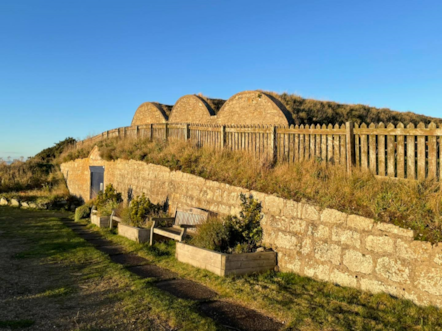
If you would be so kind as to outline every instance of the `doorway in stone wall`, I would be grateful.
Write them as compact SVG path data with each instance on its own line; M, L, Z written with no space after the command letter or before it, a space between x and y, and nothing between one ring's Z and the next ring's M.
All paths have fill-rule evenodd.
M98 194L99 192L104 190L104 167L100 166L90 166L90 199L91 199L95 198Z

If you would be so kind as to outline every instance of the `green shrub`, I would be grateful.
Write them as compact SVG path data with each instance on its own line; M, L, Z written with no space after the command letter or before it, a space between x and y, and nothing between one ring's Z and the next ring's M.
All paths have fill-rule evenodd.
M249 197L243 194L240 195L242 209L239 216L227 216L225 224L230 234L230 240L229 247L236 247L240 244L241 250L250 252L254 250L261 241L263 232L260 223L263 217L262 212L261 214L262 208L261 203L250 195Z
M90 217L91 209L91 207L87 205L84 205L77 208L76 207L75 214L75 221L79 221L81 219Z
M142 195L134 198L131 202L129 207L123 208L118 211L119 215L122 219L123 223L132 226L137 227L150 228L152 223L146 220L150 217L155 217L166 216L164 212L164 204L155 204L151 202L149 198L148 199L143 192Z
M220 252L224 252L228 249L229 235L228 228L224 225L222 220L218 219L219 218L210 217L206 222L199 226L197 230L197 234L193 237L190 243L195 246Z
M94 201L96 207L99 215L103 216L107 216L111 215L112 211L117 208L122 201L122 197L121 193L117 192L115 188L114 188L112 184L108 184L106 187L104 192L100 191Z
M215 218L210 218L204 223L198 227L196 234L189 243L198 247L221 252L238 253L244 253L254 251L260 243L262 239L262 229L260 223L263 217L261 212L262 208L261 203L251 196L240 195L242 209L239 216L228 216L223 220Z

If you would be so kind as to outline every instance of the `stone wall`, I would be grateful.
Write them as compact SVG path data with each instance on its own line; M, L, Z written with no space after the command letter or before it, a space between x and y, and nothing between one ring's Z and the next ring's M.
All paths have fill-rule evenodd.
M96 150L91 153L91 158L62 164L61 168L71 193L83 197L86 201L89 196L89 165L105 165L105 185L112 182L117 190L123 193L125 200L130 193L135 196L144 192L154 202L163 202L168 198L171 213L178 207L198 207L222 214L237 214L240 210L239 193L251 194L262 203L265 216L262 222L264 233L264 242L278 251L278 265L282 271L290 271L316 279L356 288L374 293L385 292L397 297L409 299L419 304L426 305L430 304L442 307L442 246L433 246L429 243L413 240L413 231L354 215L349 215L330 209L322 210L310 204L291 201L274 196L204 179L160 166L136 161L125 161L105 162L99 159Z
M167 123L168 119L172 107L165 105L153 102L145 102L139 106L135 113L131 124L132 126L148 124L163 123Z
M259 91L244 91L233 96L227 100L217 115L217 124L226 125L226 124L245 125L279 125L288 126L292 121L289 113L280 102L264 93Z
M169 123L189 123L208 124L216 122L216 118L215 113L211 106L207 102L207 101L200 97L195 95L185 95L179 99L176 103L173 108L170 116Z

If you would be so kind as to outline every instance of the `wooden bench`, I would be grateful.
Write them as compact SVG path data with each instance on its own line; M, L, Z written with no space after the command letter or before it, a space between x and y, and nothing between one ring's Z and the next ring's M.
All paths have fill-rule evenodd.
M153 222L151 230L150 245L153 245L153 240L154 234L160 235L177 241L182 242L186 235L188 229L193 228L201 224L206 221L209 215L209 212L196 208L177 208L175 213L175 217L165 218L152 218L151 221Z

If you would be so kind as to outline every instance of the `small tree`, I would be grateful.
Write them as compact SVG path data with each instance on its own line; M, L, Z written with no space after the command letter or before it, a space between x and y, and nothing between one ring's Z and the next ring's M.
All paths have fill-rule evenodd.
M151 202L149 198L147 198L143 192L141 196L138 196L131 201L130 208L130 219L132 226L141 227L145 223L147 216L152 216L159 215L163 208L162 204L155 204Z
M262 206L260 202L252 197L251 195L247 197L244 193L240 195L242 209L238 216L227 216L225 223L229 230L230 234L230 247L234 247L238 245L242 245L246 244L246 250L250 252L255 248L257 244L262 240L262 234L263 232L260 223L263 217L262 212Z

